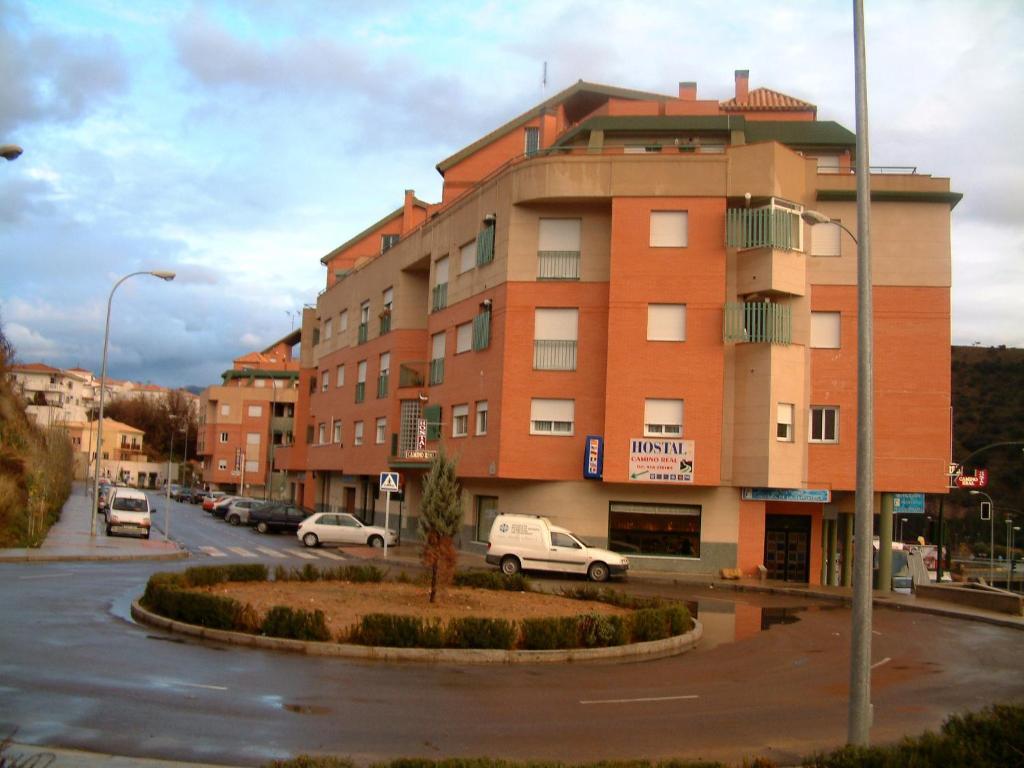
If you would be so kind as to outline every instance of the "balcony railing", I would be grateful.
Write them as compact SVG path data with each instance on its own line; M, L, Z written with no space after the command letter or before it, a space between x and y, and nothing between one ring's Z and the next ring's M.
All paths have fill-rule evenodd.
M447 306L447 283L442 283L435 286L432 290L432 296L431 311L434 312L443 309Z
M379 334L382 335L389 333L391 329L391 313L388 311L380 316Z
M388 397L389 383L389 373L385 372L379 375L377 383L377 398L380 399Z
M538 279L551 280L580 280L580 251L538 251Z
M769 247L787 250L799 250L801 221L798 213L780 208L766 208L753 209L733 208L727 210L727 222L726 243L729 248L745 249Z
M358 329L358 339L357 343L360 344L366 343L368 336L368 323L364 322L359 324Z
M399 369L399 381L398 385L400 388L411 387L420 387L424 385L425 379L425 371L428 364L424 361L411 362L401 363Z
M438 385L444 382L444 359L441 358L430 360L429 381L429 385Z
M365 398L365 382L357 382L355 389L355 402L360 403L364 402Z
M572 371L576 370L577 356L577 342L573 340L534 340L534 362L533 366L535 370L549 370Z
M746 303L726 303L724 314L723 340L727 342L750 343L790 344L792 340L792 317L791 306L765 302L748 302Z

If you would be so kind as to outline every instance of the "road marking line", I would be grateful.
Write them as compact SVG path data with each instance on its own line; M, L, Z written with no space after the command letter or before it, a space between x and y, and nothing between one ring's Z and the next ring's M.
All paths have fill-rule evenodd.
M329 559L342 561L346 559L342 556L332 552L321 550L316 553L321 557Z
M639 703L697 699L699 695L680 695L678 696L656 697L625 699L591 700L580 700L581 705L610 704Z
M877 668L891 661L891 657L887 657L872 665L871 664L871 669Z
M209 546L200 546L199 550L211 557L225 557L228 555L226 553L220 550L215 547Z
M312 560L319 559L317 555L310 553L299 551L290 552L295 556L303 559Z
M71 576L75 574L69 573L58 573L56 574L50 574L27 576L19 576L18 579L21 580L30 580L50 578L59 578Z
M244 548L238 547L228 547L229 550L234 553L244 557L258 557L258 555Z
M261 546L256 548L256 550L263 553L273 557L280 558L285 558L286 555L276 550L266 547Z
M192 687L213 690L218 690L225 691L229 689L224 686L184 683L184 682L179 684L186 687Z

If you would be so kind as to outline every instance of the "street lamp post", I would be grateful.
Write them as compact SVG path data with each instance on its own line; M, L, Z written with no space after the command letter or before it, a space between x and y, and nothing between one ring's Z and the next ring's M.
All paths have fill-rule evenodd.
M1016 533L1021 530L1021 526L1012 526L1012 532L1010 555L1010 582L1007 587L1012 591L1012 586L1014 566L1016 543Z
M1006 526L1006 549L1007 571L1007 582L1006 586L1007 590L1011 590L1012 566L1011 546L1012 536L1012 518L1008 515L1005 520Z
M166 504L164 526L164 535L165 541L169 539L169 532L171 513L171 470L173 455L173 445L175 429L175 422L179 417L175 414L169 414L169 419L171 423L170 436L170 442L166 486Z
M991 584L994 580L994 531L995 505L991 496L984 492L976 489L972 489L968 492L972 495L979 495L983 496L988 500L990 507L990 574L989 583Z
M184 417L185 424L184 429L184 434L185 440L184 444L183 463L185 466L185 471L187 471L187 460L188 438L188 434L189 420L187 412ZM182 475L179 478L179 482L183 484L185 481L183 473L178 473Z
M24 152L20 146L13 144L4 144L0 146L0 157L2 157L8 161L12 161L16 159Z
M105 386L112 300L116 289L126 280L137 275L151 275L166 281L172 281L176 276L174 272L163 270L139 271L127 274L118 280L114 285L108 297L100 382L100 396L96 435L96 463L94 476L93 510L91 515L90 536L94 537L96 533L96 512L98 504L98 487L102 457L102 433L104 414Z

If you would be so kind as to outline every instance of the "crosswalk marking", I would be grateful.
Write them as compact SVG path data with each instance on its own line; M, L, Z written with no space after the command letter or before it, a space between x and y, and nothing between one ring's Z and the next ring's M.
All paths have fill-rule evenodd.
M226 553L220 550L215 547L209 546L202 546L198 548L206 554L212 557L225 557L228 555Z
M258 557L258 555L244 548L240 547L227 547L230 551L243 557L249 557L253 558Z
M336 553L324 550L318 550L316 554L321 557L333 560L344 561L346 558Z
M276 550L266 547L261 546L256 548L258 551L276 558L284 558L288 556Z
M318 559L317 555L307 552L300 551L296 551L291 553L293 555L300 558L309 560L313 560Z

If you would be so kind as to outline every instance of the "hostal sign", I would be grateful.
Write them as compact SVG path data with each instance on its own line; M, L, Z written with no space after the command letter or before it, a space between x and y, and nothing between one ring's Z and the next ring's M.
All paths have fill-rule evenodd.
M670 440L646 438L630 439L629 480L640 482L687 483L693 483L694 461L694 440Z

